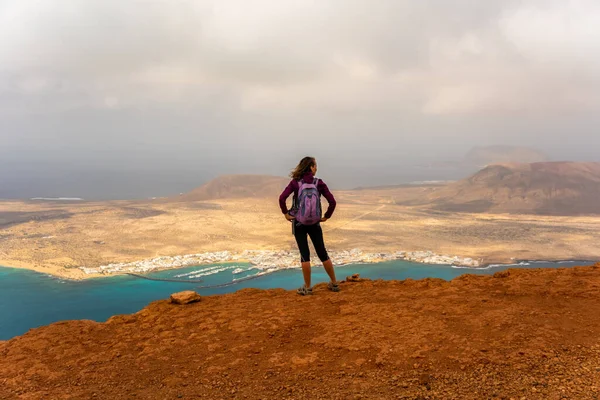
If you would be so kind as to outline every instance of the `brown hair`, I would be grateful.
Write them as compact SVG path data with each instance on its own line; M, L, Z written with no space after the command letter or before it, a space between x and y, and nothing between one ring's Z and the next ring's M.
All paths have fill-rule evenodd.
M311 167L315 165L316 161L314 157L304 157L299 163L294 170L290 173L290 177L295 180L299 180L300 179L308 172L309 172Z

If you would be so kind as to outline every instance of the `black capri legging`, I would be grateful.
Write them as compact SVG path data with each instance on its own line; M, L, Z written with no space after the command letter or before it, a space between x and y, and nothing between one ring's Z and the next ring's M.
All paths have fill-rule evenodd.
M301 262L310 262L310 252L307 235L308 237L309 235L319 258L323 262L327 261L329 258L324 242L322 229L320 223L313 225L303 225L296 221L295 222L295 227L294 234L301 256Z

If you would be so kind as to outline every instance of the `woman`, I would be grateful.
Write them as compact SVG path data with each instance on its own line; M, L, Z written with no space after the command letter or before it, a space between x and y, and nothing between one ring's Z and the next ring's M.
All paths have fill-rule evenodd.
M301 263L304 280L304 285L296 292L301 295L312 295L310 251L307 236L309 236L321 261L330 279L328 289L337 292L339 288L335 275L333 264L329 257L324 244L322 228L319 222L324 222L331 218L336 206L335 199L324 182L316 177L317 165L315 158L311 157L304 157L290 175L292 179L279 198L280 207L287 220L292 222L294 228L294 234L301 256ZM327 200L330 205L322 218L321 214L320 198L322 194ZM294 206L292 210L287 210L286 199L294 192Z

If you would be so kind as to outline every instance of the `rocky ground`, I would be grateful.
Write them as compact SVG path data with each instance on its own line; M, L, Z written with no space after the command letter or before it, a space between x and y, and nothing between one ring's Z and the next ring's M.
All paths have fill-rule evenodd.
M22 336L0 344L0 399L263 399L267 398L390 399L599 399L600 393L600 264L590 267L550 270L510 270L490 276L467 275L448 282L436 279L395 281L348 281L339 293L328 292L324 286L316 286L314 295L301 297L290 291L246 289L227 295L204 297L197 303L176 306L167 300L155 302L137 314L112 317L106 324L87 321L66 321L30 331Z

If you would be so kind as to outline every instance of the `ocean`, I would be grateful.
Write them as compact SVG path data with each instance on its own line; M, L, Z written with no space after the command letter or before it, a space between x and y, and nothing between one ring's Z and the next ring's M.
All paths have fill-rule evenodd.
M302 285L302 275L300 269L286 269L263 275L249 264L239 263L224 263L174 269L147 274L150 278L183 280L179 282L148 280L131 276L113 276L82 281L70 281L27 270L4 267L0 267L0 340L6 340L24 333L33 328L64 320L85 319L103 322L113 315L135 313L152 301L168 298L171 293L186 290L195 290L202 295L212 295L233 292L243 288L281 288L291 290ZM510 268L552 268L594 264L593 262L579 261L550 262L544 261L521 262L513 265L493 266L483 269L464 268L445 265L430 265L397 260L375 264L351 264L335 268L339 280L357 272L364 278L389 280L420 279L429 277L449 280L464 274L486 275ZM328 281L326 274L322 267L313 267L313 284ZM202 279L202 283L184 281Z

